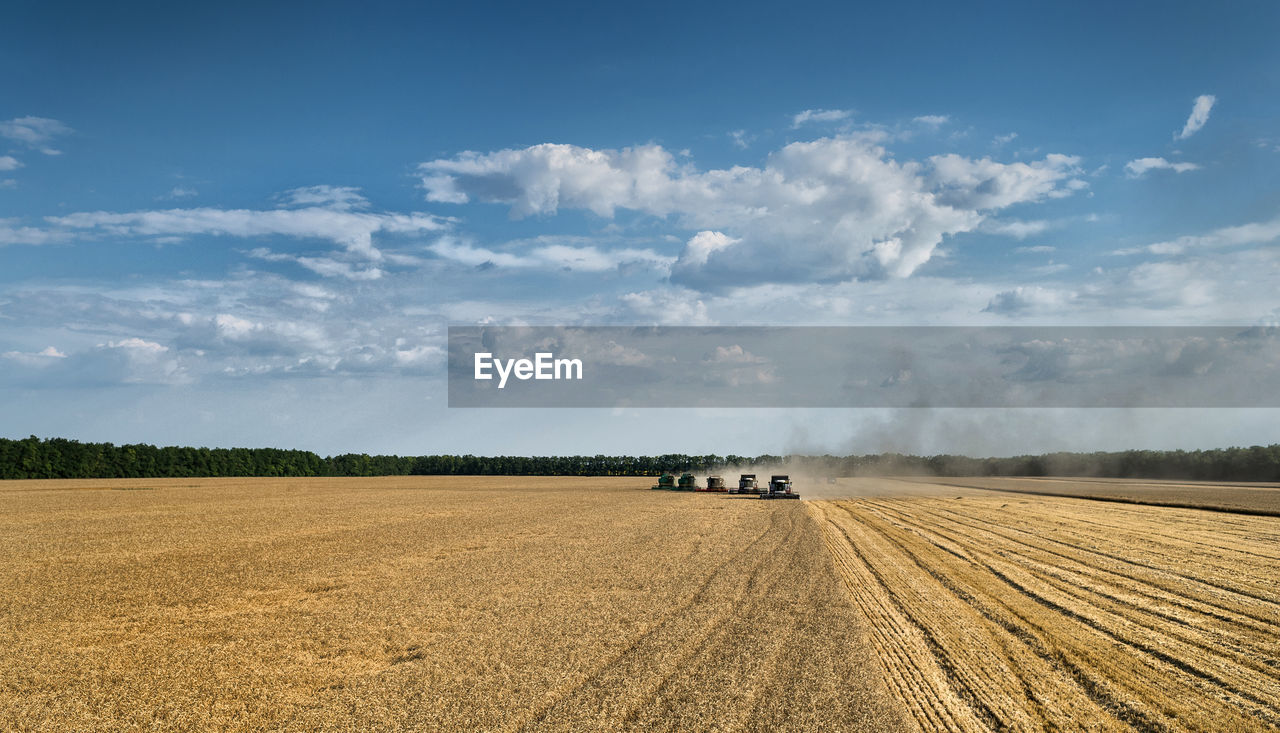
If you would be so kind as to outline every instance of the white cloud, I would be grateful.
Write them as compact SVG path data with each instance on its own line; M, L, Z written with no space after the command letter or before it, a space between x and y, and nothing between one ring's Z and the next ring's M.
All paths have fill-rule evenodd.
M1012 141L1018 137L1018 133L1014 132L1012 132L1005 134L996 136L993 140L993 144L997 146L1002 146Z
M1043 233L1049 230L1053 224L1046 220L988 219L983 222L980 230L986 233L1007 236L1020 240Z
M998 163L989 158L970 159L954 154L930 157L933 168L929 181L939 200L943 203L965 209L979 210L1004 208L1016 203L1068 196L1070 190L1078 190L1083 187L1081 179L1069 178L1079 172L1079 157L1051 153L1042 160L1030 162Z
M749 136L746 131L742 129L731 131L729 135L735 146L741 149L746 149L754 139L754 136ZM688 151L681 151L687 153Z
M712 253L725 249L740 242L742 240L730 237L721 232L715 231L700 231L688 240L679 260L683 264L700 266L705 264Z
M1217 283L1203 277L1203 269L1195 263L1150 262L1137 266L1129 274L1129 292L1140 293L1157 293L1172 300L1175 304L1187 306L1197 306L1210 303L1214 300Z
M675 293L665 290L654 290L628 293L619 297L620 309L612 314L614 322L649 323L668 325L706 325L713 322L708 313L707 304L697 294L681 289Z
M1055 251L1056 247L1045 245L1038 245L1034 246L1016 247L1013 252L1023 254L1046 253L1051 253Z
M49 223L61 230L92 230L114 236L175 237L195 235L210 235L252 238L278 235L296 238L327 240L342 246L352 255L375 261L382 259L382 253L374 246L373 235L379 233L415 233L439 231L446 227L446 223L438 218L424 213L399 214L358 212L322 207L263 210L201 208L142 211L124 213L86 212L57 217L46 217Z
M765 363L765 359L746 350L740 345L734 344L728 347L716 346L714 354L703 360L715 363L746 364Z
M951 118L947 115L923 115L913 118L913 122L932 127L939 127L949 122Z
M1216 97L1212 95L1200 95L1195 99L1192 110L1181 132L1175 135L1175 139L1187 139L1201 129L1207 122L1211 111L1216 101Z
M360 188L324 185L295 188L285 192L278 197L282 200L282 206L303 207L320 207L342 211L349 211L355 209L365 209L369 207L369 202L360 192Z
M198 195L198 191L190 187L178 186L174 186L169 192L158 198L165 199L181 199L194 197Z
M53 346L49 346L38 352L7 351L0 354L0 358L8 359L27 366L43 366L51 364L60 359L64 359L68 356Z
M1031 312L1054 311L1059 310L1077 296L1073 292L1059 289L1036 286L1021 286L997 293L983 311L1001 315L1020 315Z
M22 162L11 156L0 156L0 171L10 171L15 170L23 166Z
M359 268L351 263L325 257L305 256L274 252L266 248L256 248L246 253L251 257L271 262L291 262L325 277L341 277L351 280L377 280L385 274L380 268L374 267ZM386 260L401 259L390 255L385 255Z
M530 248L523 253L501 252L478 246L450 237L442 237L427 249L441 258L474 267L486 267L546 269L582 272L603 272L629 265L638 265L663 269L669 268L676 259L648 249L622 248L604 249L594 246L572 246L564 244L546 244Z
M0 219L0 246L11 245L40 245L65 242L70 238L67 232L32 227L18 226L13 219Z
M104 347L115 349L123 349L135 351L152 355L157 355L168 351L168 347L155 342L149 341L136 337L132 337L117 341L109 341Z
M296 258L298 264L324 277L341 277L351 280L378 280L385 274L382 269L375 267L360 268L350 263L341 261L326 257L314 257L300 256Z
M843 120L849 118L852 114L852 110L845 110L807 109L793 116L792 127L797 128L808 123L821 122L833 122Z
M1206 234L1185 236L1173 240L1155 243L1143 247L1117 250L1112 254L1127 255L1146 253L1161 255L1180 255L1191 251L1265 244L1273 242L1280 238L1280 217L1269 221L1219 228Z
M0 122L0 136L13 140L48 155L57 155L62 152L47 145L56 137L68 134L74 130L60 121L54 119L30 116Z
M790 144L770 155L764 166L698 171L655 144L618 150L596 150L567 145L545 144L484 154L472 152L420 165L428 200L504 203L514 218L554 214L562 208L585 209L605 218L625 208L667 220L691 232L710 231L739 242L731 249L706 246L714 240L699 240L673 269L673 279L712 288L727 278L748 277L772 280L836 280L857 277L909 276L932 257L944 236L976 229L988 212L1016 204L1066 196L1083 185L1077 182L1079 158L1052 154L1039 161L1008 163L943 154L922 162L893 160L873 135L846 135Z
M1172 170L1179 173L1200 169L1197 164L1186 162L1170 162L1162 157L1148 157L1133 160L1126 164L1125 169L1129 178L1139 178L1152 170Z

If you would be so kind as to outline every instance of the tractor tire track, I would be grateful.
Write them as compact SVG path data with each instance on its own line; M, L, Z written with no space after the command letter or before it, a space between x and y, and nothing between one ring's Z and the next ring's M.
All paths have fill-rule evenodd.
M1147 514L1135 507L1118 516L1103 504L1048 498L1020 502L1010 515L1000 497L966 496L964 503L933 497L887 498L811 503L855 606L870 623L886 683L922 728L949 730L1076 727L1163 730L1280 729L1280 680L1276 679L1280 610L1268 590L1277 586L1268 543L1280 527L1271 520L1199 513ZM1208 537L1218 516L1226 533L1240 538L1241 550L1233 553L1227 540ZM1253 565L1260 574L1242 578L1227 569ZM1135 547L1155 547L1155 556L1133 551ZM1140 543L1144 531L1156 535L1148 546ZM1054 512L1069 501L1076 505L1064 514Z

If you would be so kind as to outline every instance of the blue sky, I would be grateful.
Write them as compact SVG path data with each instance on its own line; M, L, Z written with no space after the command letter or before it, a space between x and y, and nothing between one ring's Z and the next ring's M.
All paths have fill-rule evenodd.
M0 39L5 78L0 114L0 434L210 445L273 445L330 451L510 453L1023 450L1209 446L1280 441L1275 411L782 411L778 413L646 411L469 411L444 408L444 327L449 323L618 324L1273 324L1280 319L1280 8L1273 4L986 4L976 10L945 3L858 8L845 4L555 5L405 5L83 4L19 2L10 6Z

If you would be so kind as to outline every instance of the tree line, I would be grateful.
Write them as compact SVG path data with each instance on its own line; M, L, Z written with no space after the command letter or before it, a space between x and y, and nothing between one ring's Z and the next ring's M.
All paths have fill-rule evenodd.
M1280 481L1280 445L1185 451L1132 450L1116 452L1062 453L992 458L978 458L950 455L923 456L888 454L849 456L763 455L757 456L668 454L656 456L507 456L433 455L413 456L346 454L324 457L309 451L269 448L206 448L82 442L58 438L42 439L33 436L19 440L0 438L0 479L61 478L108 478L381 476L386 475L518 475L655 476L665 472L730 472L750 466L784 467L797 473L836 476L879 475L992 476L1069 476L1234 481Z

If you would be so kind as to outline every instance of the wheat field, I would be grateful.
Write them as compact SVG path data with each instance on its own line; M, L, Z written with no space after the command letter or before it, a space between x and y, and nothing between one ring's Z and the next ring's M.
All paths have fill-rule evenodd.
M764 502L748 497L647 491L652 479L395 477L370 479L217 479L0 482L0 730L569 731L975 731L1030 730L1248 731L1280 730L1280 518L1091 500L1021 492L1016 481L863 479L812 482L808 502ZM1079 486L1063 481L1051 490L1158 493L1163 484ZM1262 504L1273 500L1264 487L1223 487L1230 502L1253 490ZM1199 486L1196 500L1215 503L1214 487Z
M765 502L647 491L652 479L402 477L370 479L211 479L104 481L10 481L0 489L0 730L380 730L465 731L698 730L894 730L908 724L885 694L864 629L824 548L819 527L800 502Z
M932 496L919 482L846 479L846 489L863 497L810 503L853 599L871 630L879 664L894 696L923 730L1151 730L1241 731L1278 729L1280 720L1280 522L1274 518L944 487L950 493Z
M1196 508L1262 516L1280 516L1280 483L1218 483L1187 481L1155 481L1130 479L1029 477L912 478L911 484L933 484L966 488L979 488L993 491L1093 499L1111 502L1182 508Z

